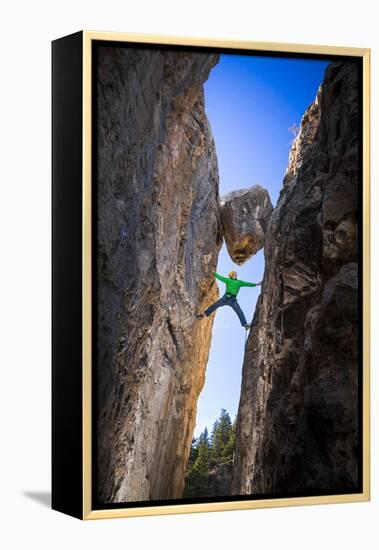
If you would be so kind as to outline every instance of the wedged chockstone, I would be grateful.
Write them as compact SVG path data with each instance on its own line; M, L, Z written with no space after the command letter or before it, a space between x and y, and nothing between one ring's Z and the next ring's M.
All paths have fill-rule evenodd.
M243 189L231 192L225 195L221 199L221 215L224 231L224 236L228 251L231 258L236 264L240 265L250 258L263 248L269 219L273 209L268 191L257 184L249 189Z

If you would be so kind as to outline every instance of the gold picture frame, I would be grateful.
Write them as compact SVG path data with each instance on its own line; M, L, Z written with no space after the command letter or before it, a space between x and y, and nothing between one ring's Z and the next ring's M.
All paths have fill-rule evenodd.
M81 70L82 74L82 158L81 249L82 261L81 284L81 335L82 339L81 360L81 425L80 429L82 452L77 480L81 477L81 501L73 511L67 503L67 498L59 497L62 481L53 482L53 508L86 520L96 519L218 511L340 503L369 501L370 497L370 49L362 48L229 40L210 38L91 31L78 33L82 48ZM357 57L363 60L363 110L362 114L363 142L363 291L363 406L362 415L363 429L362 433L363 443L363 489L362 493L286 498L269 498L261 500L251 500L146 506L133 508L119 507L104 509L94 509L92 505L92 437L94 428L92 422L92 217L91 206L92 200L92 47L94 41L112 41L116 42L216 48L273 52ZM53 454L53 478L60 478L65 459L56 458L63 450L57 434ZM60 388L56 387L54 403L54 383L53 379L53 416L57 424L52 427L57 432L64 421L61 410L58 405ZM61 367L56 360L52 378L62 376ZM59 51L52 59L59 70ZM54 42L57 52L59 44L63 44L64 38ZM54 122L54 105L53 101L53 126ZM57 148L61 144L57 138ZM54 491L58 496L54 499Z

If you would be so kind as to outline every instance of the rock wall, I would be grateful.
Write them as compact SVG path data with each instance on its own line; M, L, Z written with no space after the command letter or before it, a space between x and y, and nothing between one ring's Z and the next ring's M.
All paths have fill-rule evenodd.
M358 461L359 444L357 435L358 419L358 306L357 229L359 172L358 66L351 63L332 63L327 69L324 81L313 104L307 110L302 120L300 132L292 147L289 163L279 201L271 216L265 242L265 273L261 296L258 301L244 359L241 395L238 414L236 447L232 487L233 494L325 492L358 490L359 482Z
M213 276L222 239L218 200L218 169L212 133L204 111L203 84L219 56L179 51L103 47L97 49L98 102L97 107L98 256L97 277L97 400L98 422L97 451L97 497L100 502L116 502L180 497L194 428L197 398L202 388L210 344L212 319L197 322L195 316L217 298L218 290Z
M232 462L218 465L210 472L209 481L212 496L216 497L220 497L227 496L231 494L231 486L233 466Z

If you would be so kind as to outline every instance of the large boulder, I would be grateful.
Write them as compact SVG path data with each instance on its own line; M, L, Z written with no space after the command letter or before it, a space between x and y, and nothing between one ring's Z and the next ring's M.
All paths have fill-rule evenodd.
M224 231L224 236L228 251L231 258L236 264L241 265L247 260L263 248L268 223L273 207L267 190L258 185L256 185L248 189L243 189L231 192L223 196L220 201L221 207L221 215Z

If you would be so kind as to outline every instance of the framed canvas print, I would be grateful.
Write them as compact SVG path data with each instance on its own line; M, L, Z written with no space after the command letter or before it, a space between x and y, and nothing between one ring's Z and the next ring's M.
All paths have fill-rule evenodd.
M52 496L54 509L84 519L362 501L369 500L369 53L367 49L250 42L84 31L53 41L53 401Z

